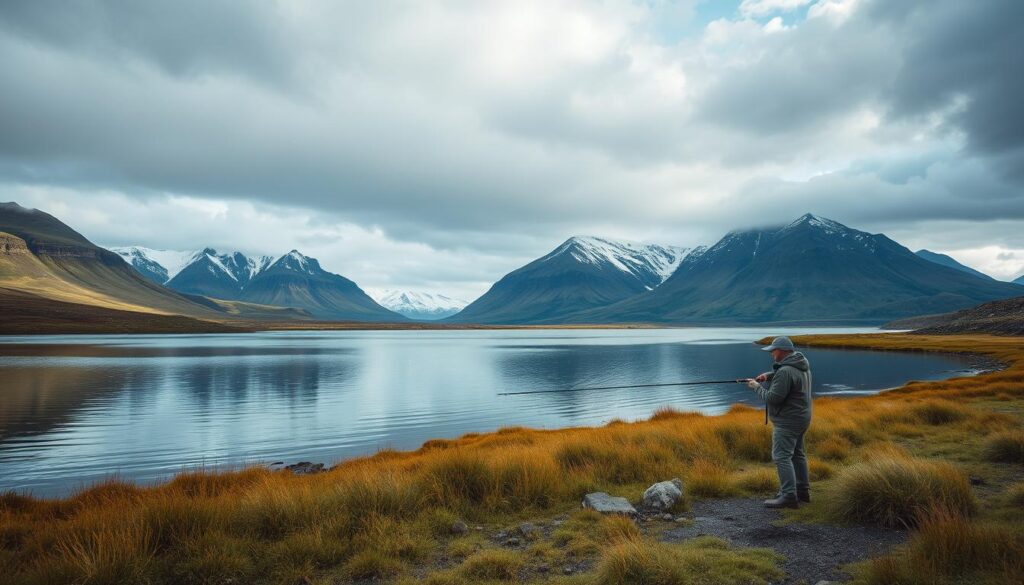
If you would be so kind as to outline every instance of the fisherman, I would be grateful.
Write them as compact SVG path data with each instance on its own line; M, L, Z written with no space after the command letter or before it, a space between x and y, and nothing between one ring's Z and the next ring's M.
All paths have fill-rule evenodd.
M812 418L812 376L808 360L802 353L798 352L790 339L783 336L774 338L771 344L761 349L772 352L773 370L747 380L747 386L766 402L766 424L769 418L773 424L772 447L772 458L777 467L780 484L780 490L776 498L763 501L766 508L797 508L800 502L810 502L809 479L808 467L804 444L804 438Z

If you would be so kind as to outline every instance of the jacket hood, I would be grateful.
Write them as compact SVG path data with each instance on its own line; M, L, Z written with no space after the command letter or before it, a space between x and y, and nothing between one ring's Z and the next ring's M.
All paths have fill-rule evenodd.
M803 371L809 371L809 362L805 356L801 352L797 351L784 358L781 362L777 362L775 366L791 366Z

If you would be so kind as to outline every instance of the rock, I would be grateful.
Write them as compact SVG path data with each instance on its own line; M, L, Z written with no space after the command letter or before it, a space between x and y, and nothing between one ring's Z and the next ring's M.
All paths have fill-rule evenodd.
M661 516L661 519L664 521L669 522L673 520L673 515L669 513L666 513Z
M569 575L573 573L574 571L572 567L568 566L567 566L563 568L563 572L565 575Z
M457 535L463 535L467 533L469 529L466 523L462 521L455 521L450 528L450 533Z
M285 469L296 475L308 475L324 472L324 463L314 463L306 461L302 461L291 465L285 466Z
M656 510L667 510L673 507L683 497L683 485L680 479L676 478L669 481L662 481L651 486L643 493L643 507Z
M612 496L603 492L593 492L585 495L582 504L583 507L592 509L603 514L623 514L632 516L636 515L636 510L629 502L626 498Z
M517 537L511 537L505 541L505 545L508 546L513 547L517 547L521 544L521 540Z
M519 525L518 530L521 536L528 540L534 540L540 537L541 533L540 529L530 522L524 522Z
M545 573L549 572L550 568L547 564L541 564L536 567L537 572L541 573Z
M825 580L821 580L816 583L816 585L837 585L838 582Z

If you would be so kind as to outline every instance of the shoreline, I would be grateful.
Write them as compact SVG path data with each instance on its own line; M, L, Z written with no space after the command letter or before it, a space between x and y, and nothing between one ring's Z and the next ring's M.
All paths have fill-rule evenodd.
M917 576L900 582L994 582L1024 568L1020 563L1001 567L973 561L976 549L1018 559L1024 547L1024 485L1016 462L990 455L992 446L1024 439L1024 338L971 335L940 336L878 333L795 336L796 346L981 355L1006 367L972 376L914 382L869 396L817 398L808 443L813 501L797 510L764 514L759 502L778 488L770 455L771 427L764 424L762 409L738 406L713 417L661 408L646 420L550 430L507 427L494 432L428 441L414 451L382 450L370 456L347 459L329 469L307 474L253 467L226 472L185 472L150 488L113 480L62 498L46 499L0 493L0 560L16 583L76 582L177 584L183 574L204 582L305 583L425 582L435 585L465 585L487 581L589 585L624 582L606 580L611 568L629 562L641 580L670 566L703 582L735 582L737 566L750 571L741 582L770 583L845 579L851 571L859 585L884 585L896 574ZM865 485L903 486L904 480L923 489L924 507L889 520L860 505L844 508L833 503L863 501ZM637 504L634 517L605 516L579 508L581 495L604 492ZM645 502L646 487L679 477L685 495L670 510L655 513ZM951 568L929 563L935 557L922 533L936 526L958 536L940 553L970 559ZM924 520L930 502L943 503L932 480L959 494L958 509ZM810 534L826 546L842 548L843 556L822 555L819 547L790 546ZM881 505L901 505L903 495L880 492ZM888 474L879 481L860 481L876 472ZM734 517L759 511L759 520Z

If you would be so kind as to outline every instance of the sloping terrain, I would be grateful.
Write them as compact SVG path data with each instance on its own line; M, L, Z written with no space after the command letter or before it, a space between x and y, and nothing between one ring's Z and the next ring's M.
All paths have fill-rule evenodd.
M656 289L603 308L573 314L567 321L599 323L624 322L684 323L881 323L898 318L956 310L989 300L1019 296L1024 290L1018 285L985 279L920 258L884 235L863 232L808 214L784 227L732 232L705 252L683 262L673 276Z

